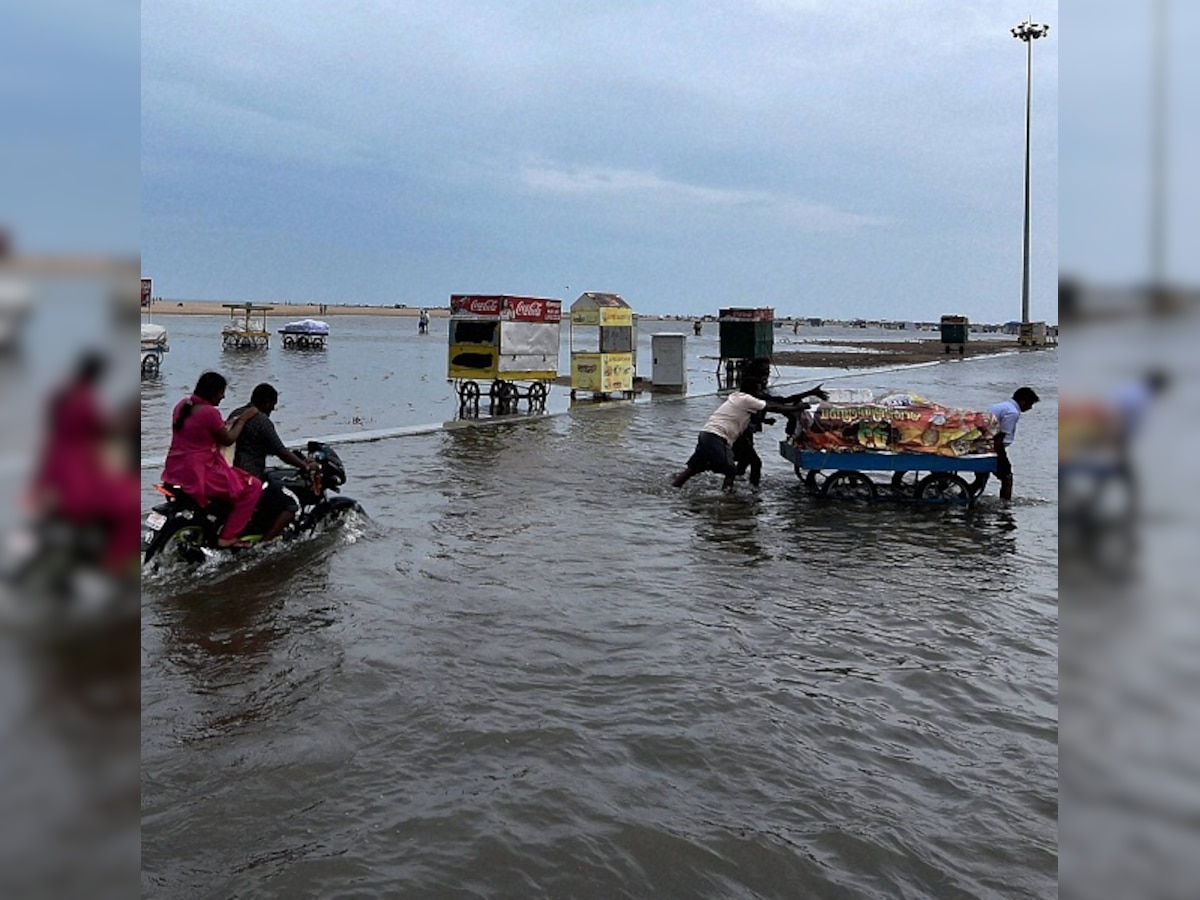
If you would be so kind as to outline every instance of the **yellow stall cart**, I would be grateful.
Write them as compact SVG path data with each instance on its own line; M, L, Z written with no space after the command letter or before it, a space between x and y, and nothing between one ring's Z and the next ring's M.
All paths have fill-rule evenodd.
M570 307L571 398L575 399L578 391L591 392L594 399L607 399L609 394L618 393L632 398L635 367L633 346L634 310L617 294L585 292Z
M230 311L230 321L222 328L222 346L226 349L268 349L270 340L270 334L267 327L267 312L273 309L273 306L245 303L241 304L221 304Z
M544 412L549 386L558 372L562 303L560 299L498 295L454 294L450 299L448 377L454 384L459 400L459 415L478 414L482 390L480 381L488 382L489 413L515 413L521 399L525 399L531 412Z

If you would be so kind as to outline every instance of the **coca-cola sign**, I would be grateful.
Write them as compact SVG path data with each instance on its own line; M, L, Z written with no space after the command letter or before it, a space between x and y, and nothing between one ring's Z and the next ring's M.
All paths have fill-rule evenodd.
M499 295L451 295L451 313L467 313L477 315L499 316L501 308L501 303L504 298Z
M512 319L519 321L530 321L554 323L561 321L561 301L552 299L511 297L506 299L506 308Z

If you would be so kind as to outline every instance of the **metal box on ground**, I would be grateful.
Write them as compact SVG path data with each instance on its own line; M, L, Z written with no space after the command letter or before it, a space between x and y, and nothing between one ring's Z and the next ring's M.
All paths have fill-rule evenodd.
M687 384L686 367L686 334L665 332L652 335L651 339L652 359L652 383L655 390L682 393L686 391Z

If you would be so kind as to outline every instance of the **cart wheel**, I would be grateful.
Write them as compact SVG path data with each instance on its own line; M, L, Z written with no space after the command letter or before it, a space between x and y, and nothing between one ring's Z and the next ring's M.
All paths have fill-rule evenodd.
M468 405L473 406L477 412L481 391L478 383L472 380L468 380L459 387L460 406L465 409Z
M302 349L306 349L310 346L310 342L307 336L302 336L297 339L298 346Z
M519 392L516 386L509 382L501 382L498 390L500 411L503 413L514 412L519 401Z
M141 376L152 376L158 374L159 370L159 361L157 356L153 354L148 354L142 358L141 365Z
M810 470L802 476L806 488L811 492L818 492L822 485L823 479L819 478L820 473L816 470ZM797 465L797 473L800 477L801 471Z
M528 397L531 410L544 411L548 392L546 385L542 382L535 382L530 386Z
M284 348L290 349L294 347L295 343L295 339L291 335L286 335L283 339L283 344Z
M312 345L314 349L324 349L324 337L317 337L312 339Z
M920 480L918 472L910 470L894 472L890 483L893 491L897 494L903 496L910 497L915 495L916 488Z
M968 505L972 503L974 498L966 481L956 474L943 472L937 472L929 475L918 484L916 490L917 499L931 501Z
M876 498L876 487L869 477L860 472L854 471L837 471L828 477L821 489L821 496L840 500L871 501Z

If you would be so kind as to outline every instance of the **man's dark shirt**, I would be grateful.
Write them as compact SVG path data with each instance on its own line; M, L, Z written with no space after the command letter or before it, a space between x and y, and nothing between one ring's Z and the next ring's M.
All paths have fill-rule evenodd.
M279 437L273 423L268 415L260 412L244 425L236 443L233 465L261 479L265 478L267 456L272 455L279 456L286 447ZM232 412L230 419L234 419L248 407L244 406Z

